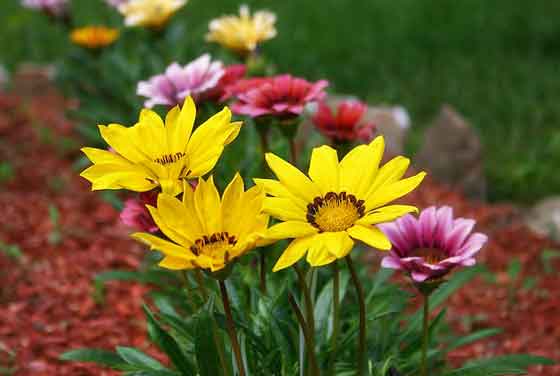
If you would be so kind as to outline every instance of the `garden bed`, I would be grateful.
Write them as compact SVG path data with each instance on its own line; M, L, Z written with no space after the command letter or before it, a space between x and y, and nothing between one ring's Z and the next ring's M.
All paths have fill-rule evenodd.
M95 274L108 269L137 269L144 257L142 247L128 238L127 229L119 223L118 212L90 191L88 183L79 177L72 165L77 155L71 125L63 116L65 107L71 104L52 92L43 95L25 99L0 93L0 161L9 161L14 175L1 185L0 200L3 214L0 220L0 239L2 248L12 255L0 254L0 365L13 368L16 375L109 375L115 373L90 366L59 362L58 357L65 350L81 347L112 348L117 345L137 346L153 354L146 339L141 306L147 287L132 283L110 282L101 303L91 280ZM493 272L470 283L451 298L449 309L452 326L467 333L473 328L503 328L502 334L451 354L451 361L457 363L476 357L517 352L528 352L560 360L560 293L560 276L551 264L542 263L542 250L555 246L550 242L533 234L522 225L519 210L510 205L490 205L468 202L459 194L428 180L408 199L422 208L431 204L451 204L459 215L477 218L480 229L491 237L489 243L478 260ZM560 366L543 369L534 368L530 375L560 375ZM378 265L376 256L371 265Z

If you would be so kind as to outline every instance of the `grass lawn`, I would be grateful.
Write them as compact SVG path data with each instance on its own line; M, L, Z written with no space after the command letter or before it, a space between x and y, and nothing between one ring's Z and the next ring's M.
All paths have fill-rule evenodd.
M545 0L526 1L522 0L363 0L283 1L246 1L256 8L266 8L277 12L279 36L264 46L263 51L277 63L279 71L295 73L311 79L328 78L337 92L355 94L372 102L400 103L409 109L414 123L409 147L411 152L417 148L422 136L422 129L427 126L443 103L450 103L471 120L481 134L486 150L486 168L491 199L531 202L546 195L560 192L560 176L557 172L560 161L560 106L556 105L560 97L560 24L554 16L560 14L560 2ZM17 0L2 0L0 7L0 62L12 67L20 60L51 61L65 48L66 36L39 15L19 8ZM228 0L192 0L174 19L175 31L185 35L177 49L186 60L205 50L218 51L215 47L202 43L208 20L223 13L236 11L239 2ZM120 18L101 5L102 0L73 0L80 24L105 21L118 24Z

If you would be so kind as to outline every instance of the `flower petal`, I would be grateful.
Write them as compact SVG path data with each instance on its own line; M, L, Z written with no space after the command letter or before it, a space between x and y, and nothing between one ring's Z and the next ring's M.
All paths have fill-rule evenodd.
M382 223L386 222L390 222L408 213L418 212L418 209L416 207L407 205L391 205L389 206L382 207L372 212L359 219L356 223L362 225L370 225Z
M313 241L314 236L303 237L305 238L294 239L284 251L274 266L272 270L275 272L281 270L290 266L294 264L303 257L309 248Z
M190 261L180 258L170 256L166 256L157 264L161 267L172 270L180 270L193 269L194 267L193 263Z
M384 205L407 194L416 188L422 181L426 175L424 171L414 176L406 179L401 180L386 186L382 187L371 195L366 200L366 210L371 210Z
M195 256L186 249L180 246L168 241L147 233L133 233L131 237L150 246L150 249L160 251L166 255L186 260L194 260Z
M318 229L306 222L298 221L291 220L277 224L269 228L265 236L269 239L301 238L318 232Z
M299 170L289 163L271 153L266 153L265 158L268 165L277 177L280 182L291 192L298 197L308 202L312 202L314 198L321 195L320 192L312 181Z
M348 234L353 238L361 241L374 248L381 250L391 250L391 244L389 240L385 234L375 227L367 227L359 225L355 225L347 230Z
M180 110L177 106L169 112L166 118L167 137L169 148L169 152L172 154L180 152L186 152L187 145L192 132L193 127L196 115L196 108L192 97L188 96L185 100L182 108Z
M321 191L323 195L329 192L339 192L339 175L338 158L336 150L326 145L320 147L314 148L312 152L309 170L309 175L313 181Z
M365 197L368 190L372 184L384 151L384 138L380 135L368 145L361 145L353 149L344 157L340 163L340 190L352 193L357 197L361 198Z

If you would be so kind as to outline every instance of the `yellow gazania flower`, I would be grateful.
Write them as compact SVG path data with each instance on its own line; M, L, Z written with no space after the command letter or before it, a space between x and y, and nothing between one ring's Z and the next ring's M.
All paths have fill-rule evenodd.
M215 272L224 268L228 263L261 244L268 225L268 215L261 213L265 195L262 189L255 186L245 192L242 177L237 173L224 192L222 200L215 186L212 177L205 181L201 178L195 190L185 187L182 202L172 196L160 194L157 201L157 208L147 206L158 228L172 241L166 240L148 233L134 233L132 237L147 244L153 249L161 251L165 256L159 265L172 270L200 268Z
M125 24L128 26L136 26L153 27L158 28L166 24L171 16L187 3L187 0L130 0L118 6L118 9L125 18Z
M163 192L172 195L178 195L183 189L182 180L196 178L207 174L216 164L225 146L237 138L242 122L231 122L231 112L227 107L209 119L192 132L196 113L195 105L191 97L187 97L181 110L178 105L169 111L164 122L157 113L146 109L141 111L139 122L130 128L117 124L99 125L101 136L115 152L87 147L81 149L94 164L80 174L92 183L92 190L111 189L124 189L140 192L148 191L160 186Z
M206 40L212 42L216 42L224 47L241 54L246 54L256 50L258 43L272 38L276 36L276 30L274 26L277 17L272 13L267 11L258 11L251 17L248 6L242 4L239 16L232 15L228 15L212 20L209 25L209 32L206 36Z
M119 31L116 29L103 26L88 26L86 27L78 28L73 30L70 35L70 38L73 43L80 46L92 49L96 49L108 46L115 42L119 35Z
M368 145L361 145L354 148L339 162L337 152L329 146L313 148L309 170L309 178L295 167L273 154L266 154L266 161L279 180L255 179L256 184L263 187L270 196L265 199L264 211L283 222L273 226L269 229L267 237L273 239L294 238L275 265L272 271L277 271L292 265L307 253L307 261L313 266L322 266L344 257L352 250L355 239L381 250L388 250L392 247L390 241L374 224L391 221L407 213L418 211L414 206L402 205L386 205L390 202L410 192L418 186L425 176L424 171L410 178L402 179L410 161L406 158L398 156L379 168L384 149L384 139L380 135Z

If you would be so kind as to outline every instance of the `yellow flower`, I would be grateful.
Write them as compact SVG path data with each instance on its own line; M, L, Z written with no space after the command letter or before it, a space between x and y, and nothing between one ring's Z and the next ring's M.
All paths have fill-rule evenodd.
M70 35L70 38L73 43L80 46L92 49L102 48L112 44L119 36L119 31L116 29L103 26L89 26L85 27L79 28L73 30Z
M124 189L140 192L148 191L160 186L163 192L172 195L178 195L183 189L182 180L196 178L207 174L216 164L225 146L237 138L242 122L231 122L231 112L227 107L206 121L193 132L193 126L196 114L195 105L191 97L187 97L181 110L178 106L170 110L165 119L165 124L158 114L150 110L145 109L141 111L139 122L130 128L117 124L99 125L101 136L115 152L87 147L81 149L94 164L80 174L92 183L92 190L109 189Z
M182 202L171 196L163 194L158 195L157 208L147 206L158 227L171 241L146 233L134 233L132 237L147 244L153 249L161 251L165 256L159 265L172 270L200 268L215 272L221 270L230 262L246 253L260 244L267 229L268 217L262 211L265 194L257 185L245 191L242 177L237 173L220 198L211 176L207 181L200 179L195 191L185 186Z
M118 6L118 9L123 16L125 16L125 24L128 26L141 26L158 28L166 24L170 17L177 11L187 3L187 0L130 0Z
M255 183L260 186L272 197L265 198L264 211L282 222L271 227L266 236L272 239L294 238L275 265L272 271L278 271L295 263L307 253L307 261L313 266L322 266L344 257L352 250L355 239L381 250L388 250L392 247L390 241L374 224L391 221L407 213L418 211L414 206L402 205L386 205L390 202L410 192L419 185L425 176L424 171L410 178L402 179L410 161L406 158L398 156L379 168L384 149L384 138L378 137L368 145L361 145L354 148L339 162L337 152L329 146L313 148L308 177L295 167L273 154L266 154L266 161L279 180L263 179L255 179Z
M244 55L255 50L258 43L272 38L276 36L276 30L274 26L277 17L272 13L267 11L258 11L251 17L249 9L245 4L240 7L240 16L227 15L211 21L209 25L209 32L206 36L207 41L216 42L222 46Z

